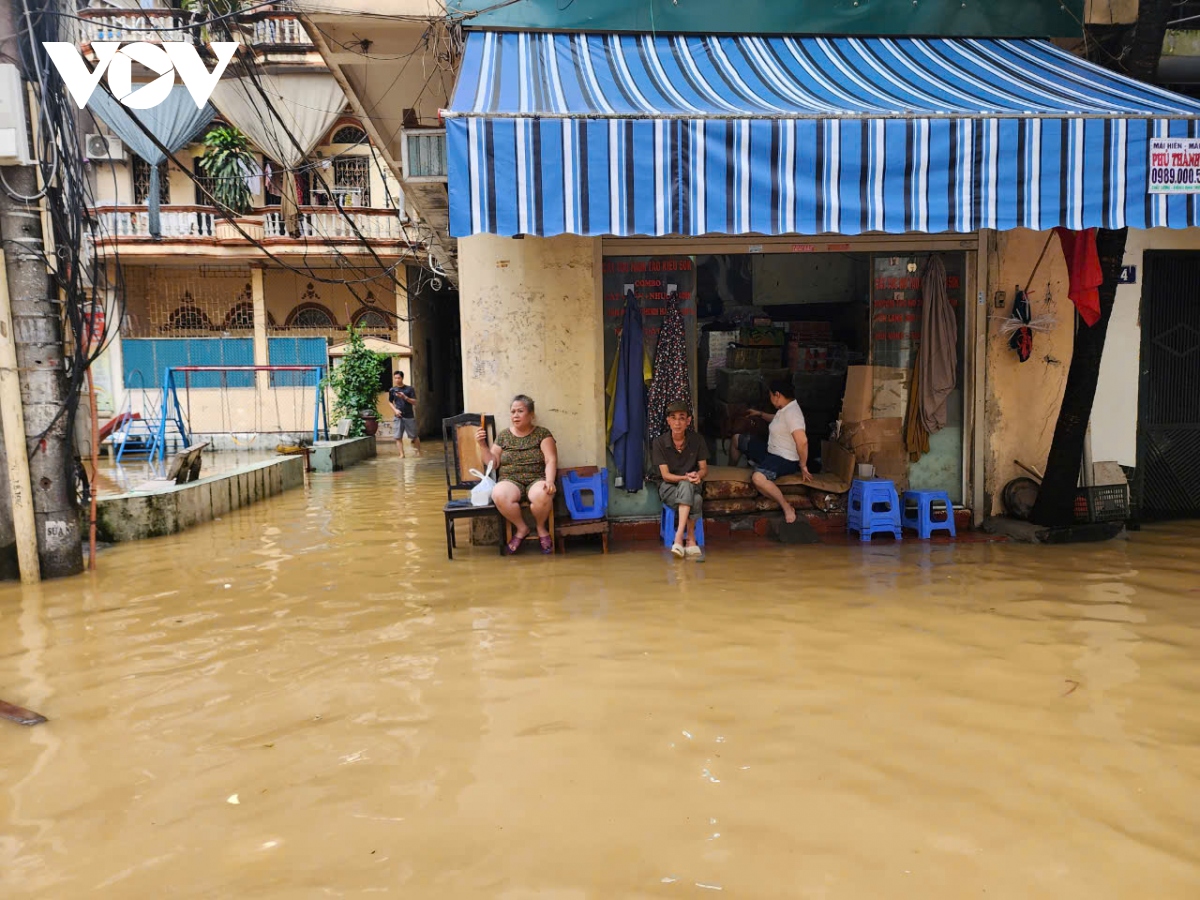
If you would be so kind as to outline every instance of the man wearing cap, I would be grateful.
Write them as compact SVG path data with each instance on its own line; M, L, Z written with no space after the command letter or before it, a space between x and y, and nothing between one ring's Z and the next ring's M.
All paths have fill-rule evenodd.
M702 515L703 481L707 474L707 444L698 434L689 430L693 420L685 401L674 401L666 407L666 421L669 429L651 442L651 460L662 478L659 490L662 503L676 511L676 533L671 551L676 557L703 560L703 552L696 542L696 523Z

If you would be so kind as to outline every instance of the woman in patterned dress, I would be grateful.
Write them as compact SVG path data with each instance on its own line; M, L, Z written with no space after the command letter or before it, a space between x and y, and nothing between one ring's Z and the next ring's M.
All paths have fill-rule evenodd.
M514 398L510 407L511 426L498 435L495 442L489 446L487 432L480 428L476 438L490 456L498 473L492 499L499 512L515 527L514 537L507 546L509 554L517 553L530 530L524 519L520 506L521 500L528 500L535 520L540 546L544 554L553 553L553 542L549 533L548 524L556 490L557 454L554 438L548 430L534 423L535 403L529 396L519 395Z

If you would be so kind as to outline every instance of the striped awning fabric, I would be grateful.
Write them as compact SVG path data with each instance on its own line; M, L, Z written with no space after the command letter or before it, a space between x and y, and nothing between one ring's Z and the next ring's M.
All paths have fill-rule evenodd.
M1185 227L1198 223L1196 195L1150 193L1150 139L1157 137L1200 137L1200 102L1109 72L1039 40L730 37L471 32L447 126L451 232L460 237L478 233L554 235L853 234L868 232L974 232L981 228Z

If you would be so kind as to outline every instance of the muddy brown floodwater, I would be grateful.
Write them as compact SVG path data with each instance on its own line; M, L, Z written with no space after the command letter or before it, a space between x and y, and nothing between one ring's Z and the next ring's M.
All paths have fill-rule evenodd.
M453 565L444 560L441 455L398 461L389 448L379 459L178 537L118 546L102 554L100 574L30 589L0 588L0 697L47 714L50 723L28 729L0 720L0 897L11 898L554 898L1007 898L1195 900L1200 893L1200 526L1152 527L1123 542L1055 549L994 544L783 547L764 543L712 546L706 565L676 562L653 549L622 549L605 558L586 546L566 557L499 559L491 548L469 549Z

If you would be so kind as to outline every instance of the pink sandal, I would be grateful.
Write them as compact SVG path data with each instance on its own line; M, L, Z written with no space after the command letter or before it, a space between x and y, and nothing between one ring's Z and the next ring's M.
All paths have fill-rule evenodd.
M515 555L520 549L525 537L513 537L506 546L508 555Z
M539 536L539 541L542 553L546 555L550 555L553 554L554 549L552 536L548 535Z

